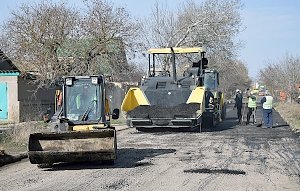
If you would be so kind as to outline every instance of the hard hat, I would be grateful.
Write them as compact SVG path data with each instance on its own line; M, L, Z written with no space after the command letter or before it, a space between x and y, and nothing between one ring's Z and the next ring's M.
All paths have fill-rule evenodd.
M249 93L252 95L255 93L252 91Z
M240 92L240 90L238 89L236 89L236 93Z

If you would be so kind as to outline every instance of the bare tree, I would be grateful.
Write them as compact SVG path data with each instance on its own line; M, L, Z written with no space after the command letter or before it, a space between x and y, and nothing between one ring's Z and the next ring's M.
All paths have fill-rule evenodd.
M292 102L299 94L299 90L297 86L298 85L300 84L300 60L299 56L294 56L287 54L285 57L280 60L276 62L269 61L268 66L261 70L260 71L259 75L261 82L267 86L268 90L272 92L275 96L279 96L276 93L279 91L285 91L290 98Z
M182 3L176 12L171 11L165 6L160 4L156 4L151 17L147 19L147 26L143 26L145 37L146 47L157 47L200 46L206 48L210 61L209 67L219 69L224 90L245 87L249 87L251 82L248 75L248 71L245 65L241 61L236 61L235 57L237 52L240 47L240 44L236 42L236 35L241 31L241 19L240 12L242 5L240 0L205 0L202 4L198 4L193 0ZM166 65L161 67L165 69L169 69L168 63L171 63L166 61Z
M67 6L66 1L61 1L57 3L45 0L32 5L22 4L18 10L11 13L12 17L4 26L0 42L3 47L3 51L9 56L15 65L22 71L33 71L37 73L37 78L36 82L39 82L39 87L51 85L64 75L111 74L120 78L115 77L116 80L132 79L139 71L136 67L128 64L126 56L127 51L136 44L135 38L138 34L138 25L131 18L128 12L123 7L115 7L111 2L103 0L86 0L86 12L79 12L76 8Z
M87 11L82 21L81 26L84 38L89 40L89 46L85 51L86 62L88 69L88 73L95 71L105 72L114 75L114 79L119 80L130 79L130 78L134 72L127 62L126 55L133 49L136 44L136 37L139 33L139 27L138 22L132 20L128 12L123 7L117 7L111 2L103 0L86 0ZM99 62L102 64L100 68Z
M226 96L230 97L233 93L234 94L236 89L240 89L243 90L249 88L251 85L251 80L248 74L248 69L241 61L235 60L231 60L227 59L219 54L214 56L210 57L209 61L211 62L211 67L216 69L220 74L220 86L223 92L227 92ZM221 64L214 64L216 63L223 63Z
M58 58L61 56L59 54L65 42L72 37L78 21L78 12L73 9L67 8L65 4L62 2L55 4L51 2L43 1L32 6L22 4L19 10L11 13L12 17L4 26L4 32L2 39L7 39L6 42L9 56L16 65L23 71L34 71L38 72L38 81L41 82L41 85L50 84L58 78L66 73L66 64Z
M196 4L195 1L188 1L181 6L176 13L169 11L166 7L156 4L155 8L152 14L152 19L148 19L152 23L147 27L144 26L147 41L150 46L168 47L189 46L205 46L209 51L226 53L227 56L231 56L235 54L238 45L233 40L240 31L241 23L241 19L239 11L241 8L241 4L240 0L208 0L200 4Z

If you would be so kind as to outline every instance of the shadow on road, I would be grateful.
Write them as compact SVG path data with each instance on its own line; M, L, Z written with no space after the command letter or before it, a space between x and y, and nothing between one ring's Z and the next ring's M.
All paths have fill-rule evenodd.
M101 169L122 168L137 168L137 167L153 165L150 160L155 157L161 155L173 153L177 150L173 149L153 149L151 148L145 149L123 148L117 150L118 154L118 157L116 161L115 159L115 164L109 165L101 163L87 163L89 162L83 163L59 163L55 164L50 168L44 169L44 171L53 171L72 170L93 169Z
M226 119L215 127L214 131L223 131L240 127L249 127L254 126L261 127L262 123L262 108L261 104L258 104L256 112L256 119L257 123L254 125L248 125L244 124L246 123L247 111L248 113L247 107L243 113L243 120L242 124L238 124L237 117L237 113L236 109L234 110L231 109L227 110L227 115ZM276 110L273 110L273 128L288 127L290 127L289 126L279 114ZM232 105L228 108L232 108L234 106Z
M213 132L224 131L236 128L239 124L238 125L236 110L228 109L226 113L226 117L224 121L220 123L217 124L214 128L215 129L203 129L204 132ZM233 108L233 106L231 103L228 108Z

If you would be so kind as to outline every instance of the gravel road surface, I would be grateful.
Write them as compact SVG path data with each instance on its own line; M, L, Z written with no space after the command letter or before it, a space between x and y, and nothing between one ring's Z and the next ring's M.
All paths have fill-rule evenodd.
M219 124L213 132L208 131L200 133L182 132L138 132L134 129L129 129L117 132L118 150L118 158L115 165L87 164L57 164L51 169L40 169L35 165L31 164L27 159L0 168L0 190L148 190L173 190L184 191L206 190L210 191L227 190L261 190L280 191L285 190L300 191L300 136L292 132L287 124L274 112L274 129L263 129L254 125L237 125L236 118L236 112L229 106L227 118L223 123ZM260 122L261 116L261 110L257 110L257 121Z

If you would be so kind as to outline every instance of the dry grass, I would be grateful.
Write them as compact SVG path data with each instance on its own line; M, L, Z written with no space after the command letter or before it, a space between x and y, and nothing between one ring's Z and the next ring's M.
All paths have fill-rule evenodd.
M275 108L280 114L282 117L295 131L300 132L300 104L296 103L278 103L278 104Z
M29 135L32 133L47 131L48 126L49 124L39 121L30 121L32 122L14 123L16 124L10 123L4 123L0 124L2 128L3 127L11 129L12 130L6 130L4 134L0 134L0 150L5 150L6 153L11 154L17 154L21 152L26 152L28 149L28 145ZM118 125L122 125L126 124L126 120L124 116L120 115L120 118L116 120L112 120L111 123L112 126Z
M120 113L119 119L111 119L111 121L110 121L112 126L119 125L126 125L126 118L124 114Z
M12 124L2 125L2 127L10 128L12 130L6 130L4 134L0 135L0 150L3 149L6 153L10 154L14 154L27 151L29 136L32 133L44 131L47 127L48 124L46 124L43 122L39 122L33 121L35 122L27 122L15 124Z

